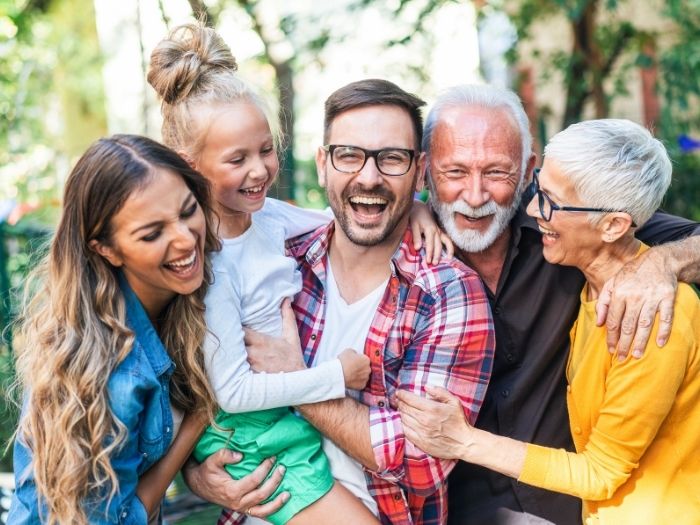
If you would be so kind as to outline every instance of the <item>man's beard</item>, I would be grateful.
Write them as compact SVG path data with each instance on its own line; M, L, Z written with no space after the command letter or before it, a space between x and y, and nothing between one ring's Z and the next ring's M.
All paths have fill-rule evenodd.
M431 205L438 217L441 225L457 247L468 253L477 253L488 249L501 235L508 227L520 204L521 197L525 186L523 177L516 188L512 202L507 206L498 205L492 200L477 208L473 208L460 199L452 203L442 203L435 199L436 192L432 191ZM476 218L493 214L493 219L485 232L469 229L462 229L457 227L454 217L455 212L469 217Z

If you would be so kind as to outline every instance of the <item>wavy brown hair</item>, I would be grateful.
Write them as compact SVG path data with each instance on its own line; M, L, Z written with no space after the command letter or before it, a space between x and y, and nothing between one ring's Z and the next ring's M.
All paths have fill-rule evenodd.
M173 151L147 138L130 135L117 135L96 141L78 161L66 182L61 219L45 259L28 281L19 327L17 358L18 386L24 391L25 403L18 434L31 451L33 472L39 499L46 523L86 524L88 520L83 503L95 495L113 497L119 489L119 482L110 462L110 455L123 444L126 434L124 425L110 411L107 387L110 374L132 349L134 334L126 325L125 302L118 283L117 270L89 247L92 240L110 244L112 219L132 193L149 182L155 169L166 169L181 176L203 209L208 224L204 247L206 253L220 248L211 226L210 190L206 180ZM186 412L201 411L212 417L215 410L214 397L205 371L202 347L206 331L203 300L211 274L210 260L205 256L204 284L192 294L176 296L165 308L158 327L160 338L176 366L171 382L171 402Z

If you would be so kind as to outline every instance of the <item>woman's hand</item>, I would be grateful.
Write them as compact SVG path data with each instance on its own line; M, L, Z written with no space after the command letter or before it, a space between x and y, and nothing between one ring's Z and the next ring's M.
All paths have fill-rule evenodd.
M445 459L464 459L465 451L469 444L470 436L473 429L466 420L462 406L459 399L444 388L427 386L426 391L429 397L424 397L402 390L397 391L398 406L406 438L426 453L432 456Z
M289 299L285 299L281 305L282 323L282 338L268 336L245 328L245 337L244 337L249 364L254 371L271 373L282 372L289 372L306 369L306 365L304 361L295 318Z
M440 261L443 245L448 258L452 258L454 254L454 246L448 235L440 229L429 208L426 204L420 201L414 201L412 207L409 219L413 237L414 249L419 250L423 245L423 237L425 241L426 258L429 264L436 264Z
M345 387L351 389L360 390L365 387L369 379L371 370L369 357L363 354L358 353L352 349L345 349L338 357L342 366L345 383Z
M260 504L272 495L279 485L284 474L284 466L277 467L267 480L266 477L274 465L274 458L269 458L264 461L251 473L239 480L232 478L228 472L224 469L225 465L236 463L241 459L240 453L226 449L222 449L207 458L202 464L197 464L194 460L190 459L183 469L183 476L187 484L193 493L204 499L217 505L260 518L265 518L280 509L289 500L289 492L282 492L270 502Z

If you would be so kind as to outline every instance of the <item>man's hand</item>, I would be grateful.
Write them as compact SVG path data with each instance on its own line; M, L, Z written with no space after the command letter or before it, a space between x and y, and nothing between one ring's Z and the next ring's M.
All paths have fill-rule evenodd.
M278 338L265 335L245 328L245 341L249 364L254 371L271 373L282 372L289 372L306 369L299 339L298 330L294 314L289 300L285 299L281 305L282 321L282 337Z
M232 478L228 472L224 469L225 465L236 463L241 459L240 453L226 449L222 449L207 458L202 464L197 464L194 460L190 459L183 468L183 476L187 484L193 493L206 500L215 504L257 517L264 518L279 510L288 500L290 496L288 492L282 492L269 503L260 504L272 495L279 485L284 474L284 466L279 466L266 481L266 477L274 465L274 458L269 458L264 461L250 474L238 480Z
M428 399L403 390L397 391L398 406L404 431L406 438L423 451L434 457L446 459L459 459L463 457L465 448L468 444L469 436L472 428L466 420L463 408L459 399L444 388L427 386Z
M675 273L671 270L672 266L663 255L663 251L652 248L625 265L619 273L605 284L597 303L597 323L600 327L604 322L607 329L607 342L609 351L613 353L617 350L620 360L625 359L631 348L634 357L638 358L642 356L649 339L657 311L659 312L659 327L656 340L657 345L662 346L667 342L671 329L675 296L678 282Z

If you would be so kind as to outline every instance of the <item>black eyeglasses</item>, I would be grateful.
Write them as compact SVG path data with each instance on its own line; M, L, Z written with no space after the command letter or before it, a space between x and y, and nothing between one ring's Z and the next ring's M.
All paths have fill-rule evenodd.
M554 211L583 212L610 213L619 212L623 210L614 210L602 208L581 207L567 206L561 206L555 203L547 193L540 189L538 176L541 170L540 168L536 168L533 173L533 181L529 184L524 193L524 202L528 202L537 195L540 214L544 221L549 222ZM636 227L636 225L633 221L631 226Z
M333 167L338 171L345 173L357 173L361 171L369 158L374 158L378 171L387 176L400 176L405 174L410 170L415 154L415 150L398 148L386 148L375 150L370 150L355 146L334 144L324 146L323 149L329 153Z

